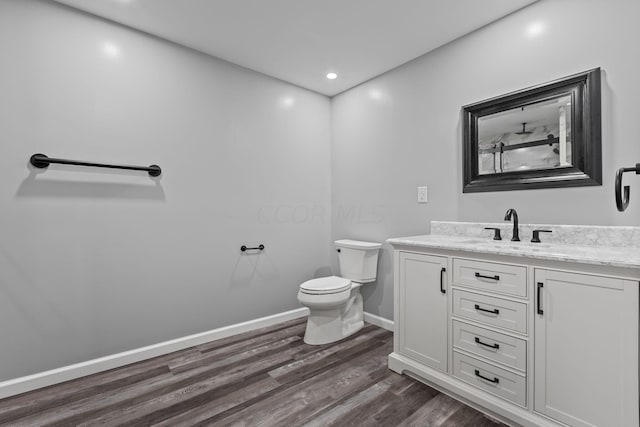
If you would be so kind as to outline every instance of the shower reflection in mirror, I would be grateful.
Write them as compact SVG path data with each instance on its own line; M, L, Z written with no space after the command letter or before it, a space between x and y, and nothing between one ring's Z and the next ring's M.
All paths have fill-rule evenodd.
M557 168L571 166L571 94L562 96L492 114L478 118L478 174L482 175L509 172Z

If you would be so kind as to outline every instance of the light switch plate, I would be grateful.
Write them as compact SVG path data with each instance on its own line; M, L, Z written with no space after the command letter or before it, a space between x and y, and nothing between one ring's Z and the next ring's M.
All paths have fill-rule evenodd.
M428 201L428 190L427 186L420 186L422 187L417 187L417 202L420 203L427 203Z

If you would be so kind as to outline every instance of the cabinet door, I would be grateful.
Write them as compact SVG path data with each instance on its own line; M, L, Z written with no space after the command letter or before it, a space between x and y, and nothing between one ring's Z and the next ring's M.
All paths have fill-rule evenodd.
M638 282L595 276L536 269L535 278L536 291L534 332L535 362L534 408L538 412L572 426L638 426Z
M445 372L447 371L447 279L446 274L447 258L443 257L402 252L399 255L399 272L400 326L399 331L400 337L399 344L401 353L427 365Z

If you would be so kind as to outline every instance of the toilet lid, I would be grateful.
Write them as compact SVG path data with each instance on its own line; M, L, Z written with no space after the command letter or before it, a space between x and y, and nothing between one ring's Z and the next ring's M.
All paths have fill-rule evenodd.
M347 279L335 276L331 276L327 277L314 279L305 282L300 285L300 289L303 293L312 294L329 294L341 292L347 290L351 287L351 281Z

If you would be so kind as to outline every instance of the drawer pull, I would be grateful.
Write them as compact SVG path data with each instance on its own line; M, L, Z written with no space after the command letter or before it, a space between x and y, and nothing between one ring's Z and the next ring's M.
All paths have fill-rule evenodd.
M499 378L495 377L492 379L485 377L484 376L480 374L479 370L476 369L475 371L475 375L480 378L484 380L492 383L497 384L499 383Z
M481 274L477 272L475 272L475 277L478 278L488 279L498 281L500 280L500 277L498 275L490 276L486 276Z
M476 310L485 312L497 315L499 314L499 309L496 309L490 310L482 308L477 304L475 304L474 307Z
M545 313L541 307L541 291L544 285L542 282L538 282L537 285L537 314L542 315Z
M476 343L496 350L500 348L499 344L495 343L491 345L492 344L487 344L481 341L480 338L476 337L475 336L475 341Z

